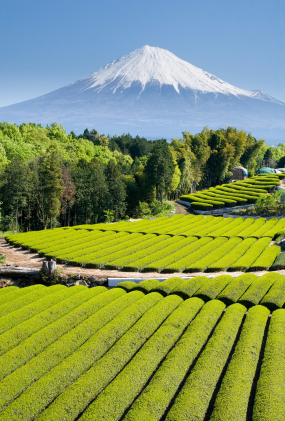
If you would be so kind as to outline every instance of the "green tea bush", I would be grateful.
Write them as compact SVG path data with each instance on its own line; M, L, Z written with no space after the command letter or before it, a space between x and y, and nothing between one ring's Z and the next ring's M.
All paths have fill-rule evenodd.
M177 343L175 347L171 350L146 387L132 405L130 409L124 418L125 421L160 421L179 388L189 369L194 362L213 329L221 316L224 306L221 302L214 300L204 305L200 312L192 322Z
M242 328L241 334L227 369L217 396L212 414L210 418L211 421L217 421L223 419L228 419L238 421L243 421L247 419L248 408L248 404L259 358L264 334L270 311L262 306L255 306L249 310Z
M226 363L242 322L246 308L239 304L234 304L228 308L214 332L191 372L169 411L166 416L166 421L204 420L205 416L211 399Z
M243 295L239 298L238 302L244 305L248 308L253 306L259 304L262 299L275 282L283 276L279 274L274 272L270 273L267 273L256 279Z
M284 387L285 381L285 355L284 351L285 333L285 310L281 309L273 312L272 316L270 320L269 329L262 363L259 377L258 379L253 409L252 420L255 421L282 420L285 412L285 391Z

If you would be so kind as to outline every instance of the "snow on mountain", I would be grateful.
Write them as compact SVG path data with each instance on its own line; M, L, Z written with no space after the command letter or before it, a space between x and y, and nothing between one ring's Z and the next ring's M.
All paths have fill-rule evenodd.
M115 86L112 86L112 92L122 89L130 88L133 83L141 82L141 92L144 90L147 83L157 82L161 85L172 85L178 94L180 88L189 89L197 92L206 93L219 93L227 95L231 94L236 96L240 95L267 100L274 100L261 91L251 91L238 88L199 68L179 58L167 50L160 48L146 45L118 59L101 68L75 83L84 83L86 89L94 88L98 92L115 82Z
M160 48L146 45L117 60L110 63L75 83L82 82L86 82L86 89L95 88L100 92L105 87L115 81L117 81L112 93L121 88L125 89L130 87L133 82L140 82L142 86L142 92L145 88L146 84L156 81L161 85L172 85L179 94L179 85L183 88L187 88L205 93L211 92L227 94L253 96L254 92L241 89L229 84L209 73L202 70L179 58L167 50Z
M134 135L175 137L185 130L190 130L195 133L207 125L212 128L234 126L253 132L256 136L267 137L272 140L284 140L285 118L285 104L271 97L262 91L247 90L238 88L199 68L179 58L167 50L146 45L71 84L40 97L9 106L0 108L0 120L20 123L30 121L43 124L49 124L55 121L62 124L69 130L80 132L87 127L111 134L129 132Z

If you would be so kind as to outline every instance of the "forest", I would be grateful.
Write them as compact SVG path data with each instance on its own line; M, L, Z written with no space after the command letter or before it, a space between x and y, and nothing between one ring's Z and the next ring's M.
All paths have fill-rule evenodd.
M33 123L17 125L5 122L0 124L0 179L1 229L5 231L10 230L25 231L90 223L109 222L132 218L138 218L155 215L171 209L167 200L175 200L183 194L192 193L208 187L229 181L232 168L237 165L244 165L252 177L261 166L281 167L285 166L285 143L272 148L265 144L265 139L256 140L250 133L231 127L225 129L213 130L206 127L199 133L194 135L187 131L183 132L181 139L172 139L170 143L163 139L148 140L142 137L126 134L110 137L93 130L86 129L83 134L77 136L74 132L67 134L65 129L56 123L44 127Z

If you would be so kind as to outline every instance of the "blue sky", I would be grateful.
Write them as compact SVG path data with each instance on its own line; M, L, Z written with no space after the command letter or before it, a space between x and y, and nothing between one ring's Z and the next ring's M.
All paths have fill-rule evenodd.
M199 67L240 88L261 90L276 98L285 102L285 0L125 0L0 0L1 19L0 32L0 107L35 97L54 90L85 76L114 60L146 44L167 49L181 58Z

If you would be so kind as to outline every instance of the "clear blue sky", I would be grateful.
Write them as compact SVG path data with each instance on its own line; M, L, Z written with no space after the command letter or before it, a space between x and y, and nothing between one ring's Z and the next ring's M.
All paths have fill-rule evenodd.
M181 58L199 67L240 88L262 90L285 103L285 0L124 0L0 0L1 19L0 32L0 107L35 97L54 90L81 78L114 60L146 44L167 49Z

